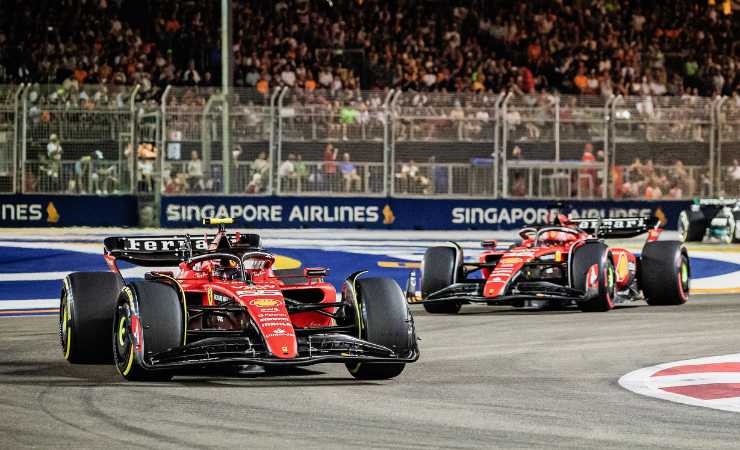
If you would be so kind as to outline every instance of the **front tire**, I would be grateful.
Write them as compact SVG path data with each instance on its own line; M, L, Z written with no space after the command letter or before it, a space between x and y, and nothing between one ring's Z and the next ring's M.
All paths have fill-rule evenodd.
M114 273L106 272L76 272L65 276L60 300L59 317L59 333L63 355L70 363L81 364L104 363L111 361L110 347L108 345L116 302L122 283L120 276Z
M169 381L172 377L172 372L164 370L153 370L145 366L145 355L156 353L185 344L185 310L177 291L172 285L161 282L147 281L138 281L130 284L124 289L118 299L113 326L113 353L116 366L120 374L129 381Z
M577 302L579 309L584 312L606 312L613 308L616 288L614 264L607 247L602 241L588 241L573 251L571 266L571 283L573 288L585 291L586 298ZM589 283L588 277L592 266L596 266L595 283ZM595 289L589 286L597 283L598 285Z
M459 248L451 246L440 246L427 249L424 256L421 284L422 299L424 299L429 295L453 284L463 275L462 258L462 252ZM455 314L461 309L461 304L457 302L445 302L423 303L424 310L432 314Z
M690 265L687 251L680 241L656 241L646 243L640 257L640 265L639 282L647 303L651 305L679 305L685 303L688 299L690 284Z
M387 278L365 278L356 281L355 285L356 303L358 307L358 319L359 337L373 343L381 345L391 349L401 357L410 356L416 349L416 341L413 319L410 313L402 290L394 280ZM353 378L365 380L377 380L393 378L401 374L405 367L405 363L375 363L361 362L359 363L347 363L346 366Z

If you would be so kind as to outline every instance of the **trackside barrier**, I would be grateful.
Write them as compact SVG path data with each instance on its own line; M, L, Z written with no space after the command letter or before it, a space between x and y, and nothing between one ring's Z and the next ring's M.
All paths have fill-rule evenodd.
M96 227L107 226L137 226L139 222L138 218L137 197L130 195L112 195L108 196L80 195L0 195L0 227L51 227L74 226L92 226Z
M338 228L455 230L470 229L507 230L543 222L553 210L553 202L544 200L454 200L404 199L389 197L264 196L260 197L234 196L219 197L201 196L163 196L160 221L163 227L200 227L202 217L234 217L240 227L264 228ZM135 226L139 225L138 201L136 196L128 195L95 196L91 195L19 195L0 196L0 227L111 226ZM666 229L676 229L679 212L689 207L689 201L572 201L573 213L579 217L612 217L657 215L667 222Z
M341 228L450 230L459 229L506 230L544 222L553 210L553 202L544 200L517 201L513 200L452 200L406 199L390 197L313 197L303 196L281 197L245 197L163 196L160 221L163 227L199 227L203 217L221 217L231 216L242 226L257 228ZM666 229L676 229L679 212L689 207L689 201L572 201L573 213L579 217L616 217L657 215L667 222Z

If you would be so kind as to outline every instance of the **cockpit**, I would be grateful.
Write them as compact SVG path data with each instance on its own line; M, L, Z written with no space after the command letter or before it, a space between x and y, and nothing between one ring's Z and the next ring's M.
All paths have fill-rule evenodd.
M194 257L187 261L188 264L194 271L206 273L214 277L227 280L251 282L254 274L271 268L274 262L274 256L263 251L247 251L242 254L234 253L210 253Z

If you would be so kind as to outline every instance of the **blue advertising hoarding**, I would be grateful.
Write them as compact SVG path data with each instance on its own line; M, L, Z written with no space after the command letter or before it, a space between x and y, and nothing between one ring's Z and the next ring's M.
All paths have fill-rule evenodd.
M108 226L138 226L137 200L135 196L52 195L0 195L0 227Z
M256 228L340 228L453 230L458 229L506 230L544 222L554 206L553 200L480 200L422 199L375 197L274 197L220 196L163 196L160 220L163 227L199 227L204 217L234 217L239 223ZM0 196L0 227L89 226L136 226L138 222L137 201L135 196L23 195ZM689 206L689 201L586 201L575 200L567 202L576 217L613 217L657 215L666 220L668 229L676 229L678 213Z
M446 230L451 229L480 229L501 230L512 229L544 222L554 207L554 200L450 200L352 197L245 197L175 196L162 198L161 223L163 227L192 227L200 225L203 217L234 217L240 223L258 228L342 228ZM665 220L668 229L676 229L678 213L689 206L689 201L586 201L574 200L567 203L575 217L616 217L656 215Z

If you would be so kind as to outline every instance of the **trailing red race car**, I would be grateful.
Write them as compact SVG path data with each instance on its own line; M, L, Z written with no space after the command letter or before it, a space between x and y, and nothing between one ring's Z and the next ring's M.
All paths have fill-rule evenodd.
M364 271L351 274L344 283L340 301L333 286L325 281L326 268L308 268L298 272L273 269L274 255L260 247L260 237L254 234L226 233L222 225L233 222L229 219L206 219L205 223L220 225L216 235L196 239L186 236L109 237L105 239L105 258L112 272L74 272L65 278L60 307L60 336L64 357L72 363L114 362L122 376L130 380L169 380L179 369L218 366L301 366L322 363L344 363L353 377L360 379L387 379L399 375L407 364L416 361L419 356L413 320L402 291L395 281L385 278L360 278ZM145 280L126 282L119 271L118 260L153 267L176 266L178 273L155 271L147 273Z
M572 220L560 213L550 226L520 229L521 242L505 249L498 248L495 241L482 241L483 250L477 263L464 263L462 248L456 244L429 248L424 255L421 279L421 299L415 298L415 280L410 280L407 295L412 303L421 303L429 313L457 313L462 304L479 303L491 305L532 306L566 306L575 304L583 311L608 311L617 304L629 301L644 300L651 305L677 305L687 301L689 292L690 266L686 247L679 241L657 241L662 230L657 220L640 217ZM631 237L648 232L648 238L639 257L623 248L610 248L602 238Z

